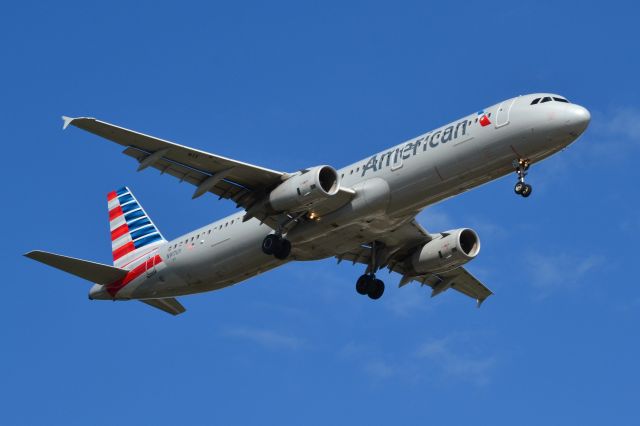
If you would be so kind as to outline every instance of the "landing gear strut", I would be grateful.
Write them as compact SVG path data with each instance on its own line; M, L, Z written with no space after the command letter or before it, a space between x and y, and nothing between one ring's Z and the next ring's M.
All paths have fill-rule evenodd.
M278 259L282 260L286 259L289 255L291 251L291 243L286 239L279 235L273 234L269 234L264 238L262 245L262 250L265 254L274 256Z
M514 187L514 192L519 195L525 198L530 196L532 191L532 186L524 182L530 165L528 160L523 159L513 160L513 165L518 176L518 181Z
M378 299L383 295L385 288L384 282L381 280L376 278L375 273L377 269L376 256L376 243L372 242L372 249L370 264L367 269L369 272L359 277L356 283L356 291L361 295L368 295L368 297L374 300Z

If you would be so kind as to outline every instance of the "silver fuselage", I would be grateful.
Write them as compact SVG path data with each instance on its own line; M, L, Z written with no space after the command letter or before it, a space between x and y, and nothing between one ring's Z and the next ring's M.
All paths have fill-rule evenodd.
M273 229L253 218L243 223L244 211L234 214L170 241L152 253L132 262L131 268L157 253L163 259L161 263L149 266L144 274L117 293L116 299L138 299L171 297L214 290L229 286L293 260L313 260L329 257L369 242L411 220L426 207L513 172L512 160L527 159L533 164L561 150L577 139L589 122L589 112L579 105L557 102L530 104L533 99L553 94L533 94L510 99L484 109L492 124L482 127L475 113L340 169L341 185L356 190L356 195L350 203L314 221L306 221L294 227L287 235L294 249L286 262L262 253L261 242ZM97 284L91 291L91 298L112 298Z

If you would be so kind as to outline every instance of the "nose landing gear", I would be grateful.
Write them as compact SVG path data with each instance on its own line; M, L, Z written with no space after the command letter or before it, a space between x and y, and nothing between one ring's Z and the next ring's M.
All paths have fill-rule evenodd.
M523 159L513 160L513 165L518 176L518 181L514 187L514 192L519 195L525 198L530 196L532 192L532 186L524 182L530 165L528 160Z

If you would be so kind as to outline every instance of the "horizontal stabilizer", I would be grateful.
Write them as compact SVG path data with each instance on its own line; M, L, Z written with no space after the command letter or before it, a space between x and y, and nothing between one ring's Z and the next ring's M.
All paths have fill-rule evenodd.
M128 271L108 265L65 256L37 250L25 254L24 256L74 275L94 283L105 285L110 284L122 278L127 275Z
M174 298L164 298L160 299L139 300L148 305L158 309L162 310L175 316L181 314L187 310Z

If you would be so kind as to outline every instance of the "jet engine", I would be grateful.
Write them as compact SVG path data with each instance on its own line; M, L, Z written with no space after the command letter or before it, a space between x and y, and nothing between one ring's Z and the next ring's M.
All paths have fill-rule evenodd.
M411 256L411 263L416 273L441 273L461 266L476 257L480 250L480 241L476 232L468 228L462 228L441 233L439 237L437 237L425 244Z
M271 192L268 197L269 205L274 212L299 212L311 209L316 204L321 201L338 193L340 181L338 173L334 168L325 165L311 168L290 177Z

